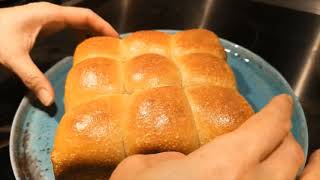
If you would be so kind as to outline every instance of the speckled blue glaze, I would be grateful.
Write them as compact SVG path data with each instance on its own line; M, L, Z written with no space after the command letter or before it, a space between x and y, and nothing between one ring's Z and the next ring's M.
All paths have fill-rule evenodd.
M10 139L10 154L11 162L16 179L46 179L50 180L54 178L50 156L54 139L55 131L60 120L64 112L64 105L63 101L64 93L64 87L66 76L72 64L72 57L67 57L55 65L46 73L50 80L56 92L55 102L55 106L49 108L45 108L31 95L26 96L22 101L17 111L13 122ZM294 96L290 87L283 77L271 66L260 57L242 47L228 41L221 39L221 41L226 50L228 57L228 63L232 68L237 79L238 86L241 93L250 103L253 107L255 111L258 111L274 96L281 93L287 93L293 95L295 98L294 112L292 120L293 124L292 132L299 143L303 148L305 154L307 154L308 146L308 135L306 122L304 114L298 99ZM164 32L174 33L177 32L168 30Z

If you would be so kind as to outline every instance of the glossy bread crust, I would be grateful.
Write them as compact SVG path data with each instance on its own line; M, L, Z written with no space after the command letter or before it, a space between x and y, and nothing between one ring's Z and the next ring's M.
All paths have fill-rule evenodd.
M70 70L67 76L65 87L65 110L66 112L75 107L79 105L101 96L108 94L123 93L124 90L122 82L123 76L120 62L113 59L98 57L94 58L91 58L81 62Z
M130 60L130 59L140 55L151 53L159 54L160 55L170 58L171 54L170 43L171 45L171 36L163 32L158 31L154 31L146 30L145 31L141 31L135 32L131 34L127 37L123 39L123 43L126 50L124 54L125 54L126 60Z
M107 169L113 168L126 156L139 153L154 153L166 151L177 151L187 154L220 135L231 131L238 127L254 113L249 104L238 92L234 75L226 60L226 54L217 36L211 31L200 29L181 31L173 35L155 31L141 31L133 33L123 39L108 37L96 37L88 39L78 45L75 52L73 66L68 75L65 87L65 114L61 120L57 132L51 157L56 177L70 179L105 177Z
M192 113L187 100L181 87L167 86L166 87L154 88L137 92L132 95L129 103L127 117L123 127L124 144L126 148L127 155L151 153L157 153L165 151L178 151L187 154L199 147L198 142L198 136L195 128L194 127Z
M202 85L204 84L209 85L218 86L236 89L236 82L235 78L231 69L225 61L224 59L220 59L216 57L211 54L205 53L194 53L188 54L177 58L177 63L180 69L181 74L183 79L183 86L185 87L189 86Z
M210 31L203 29L192 29L190 30L182 31L175 34L172 38L172 56L175 58L188 54L195 53L208 53L213 55L220 59L222 59L226 60L226 55L217 35Z
M93 100L87 103L79 105L74 109L64 115L57 129L53 150L51 155L51 159L53 163L54 172L57 177L66 176L75 169L85 167L92 170L98 169L102 167L106 169L116 166L125 156L122 137L122 131L120 123L125 117L123 113L126 95L119 94L117 95L112 95L102 96L98 99Z
M75 65L87 59L99 57L110 58L110 59L119 60L119 61L123 59L122 49L123 49L122 45L122 41L120 39L111 37L99 36L101 37L93 37L85 40L77 46L77 47L74 54L73 61L73 65Z
M203 85L199 86L195 86L186 88L186 94L188 98L192 110L195 123L198 130L199 139L201 146L207 143L211 140L218 136L231 131L238 127L254 113L252 109L248 103L239 93L236 89L214 86Z
M156 54L144 54L131 59L127 62L124 65L125 82L124 83L127 92L131 93L134 91L141 89L146 89L159 87L166 86L176 86L181 87L181 82L182 82L179 71L175 64L168 58L164 56Z

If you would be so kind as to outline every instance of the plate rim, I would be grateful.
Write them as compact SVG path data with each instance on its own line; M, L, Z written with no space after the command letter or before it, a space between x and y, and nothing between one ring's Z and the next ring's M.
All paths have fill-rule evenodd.
M304 137L304 141L307 145L304 147L302 147L307 156L308 152L309 146L309 134L308 127L304 111L302 107L298 97L294 93L291 87L287 81L279 71L260 56L246 48L242 46L225 39L219 37L219 40L224 44L230 44L223 48L228 48L234 51L241 51L251 56L265 67L266 67L276 74L276 75L293 96L296 102L297 107L298 111L297 113L302 115L302 120L306 127L306 133ZM17 179L21 179L21 175L16 158L17 158L15 154L16 150L15 148L17 144L15 142L18 136L16 131L18 127L17 125L21 120L20 116L23 114L30 101L28 97L31 93L30 90L22 99L15 113L11 126L10 136L9 143L9 153L10 161L14 176ZM47 77L51 76L56 70L65 64L74 56L66 56L56 63L44 73ZM183 30L167 29L155 29L153 30L169 33L175 33ZM128 32L126 33L122 33L119 37L123 37L133 32ZM307 158L305 157L303 166L305 165Z
M13 121L11 127L9 142L9 152L10 162L12 167L13 173L16 179L21 179L19 171L18 163L16 161L16 156L14 146L15 148L17 144L14 142L18 136L16 133L18 131L16 131L18 127L17 124L20 123L21 119L20 117L24 112L29 103L30 102L28 97L29 97L31 93L29 90L28 92L22 99L14 116ZM59 68L65 64L70 60L69 58L73 56L67 56L65 57L56 63L44 73L46 76L46 77L50 76Z

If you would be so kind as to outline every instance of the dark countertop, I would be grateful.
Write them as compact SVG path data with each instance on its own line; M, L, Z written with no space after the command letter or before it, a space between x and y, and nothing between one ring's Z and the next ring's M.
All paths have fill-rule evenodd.
M309 153L320 147L320 109L320 52L320 19L319 15L272 6L250 1L212 0L201 0L197 1L187 0L164 0L160 1L154 0L109 0L105 1L91 0L82 2L78 6L89 7L110 22L120 33L146 29L184 29L201 27L215 31L219 36L241 45L260 55L282 73L288 81L301 101L307 119L310 143ZM80 39L73 30L67 30L39 40L31 53L34 60L41 70L45 71L62 58L66 56L72 55L74 48ZM27 91L21 82L12 73L8 73L4 68L0 68L0 126L11 124L14 114L23 96ZM8 147L0 148L0 179L14 179L10 164ZM0 138L9 136L0 133Z

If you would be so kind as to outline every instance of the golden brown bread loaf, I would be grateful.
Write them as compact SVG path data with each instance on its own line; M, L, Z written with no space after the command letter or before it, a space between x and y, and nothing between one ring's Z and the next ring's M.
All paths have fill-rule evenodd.
M231 69L226 62L226 55L216 35L212 32L201 29L185 30L172 35L156 31L141 31L134 33L123 39L107 37L96 37L88 39L78 45L75 52L73 66L68 75L65 86L65 113L58 127L51 157L56 177L63 177L70 172L77 173L85 171L95 174L95 170L101 173L106 169L115 167L126 156L139 153L153 153L165 151L177 151L187 154L220 135L234 130L253 114L253 110L237 90L235 78Z

